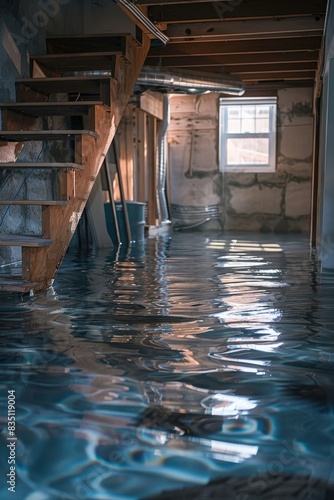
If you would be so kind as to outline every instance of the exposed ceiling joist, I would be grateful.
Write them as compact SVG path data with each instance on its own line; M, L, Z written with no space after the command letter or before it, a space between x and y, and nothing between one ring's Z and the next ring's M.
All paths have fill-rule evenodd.
M267 39L265 43L261 40L249 40L245 43L241 41L205 42L200 43L188 42L177 44L169 44L163 48L154 48L150 50L149 57L157 56L163 58L169 56L187 57L193 55L212 55L252 53L259 53L272 52L318 50L321 45L321 37L313 37L309 37L278 39Z
M177 42L191 38L195 41L216 38L222 40L232 40L266 38L274 37L277 38L303 36L321 36L324 25L324 15L319 16L307 16L295 18L288 18L240 21L216 22L180 24L169 24L165 32L170 39L170 43Z
M236 20L274 18L291 17L298 17L308 15L312 16L319 15L324 15L326 11L326 0L300 0L296 1L278 0L238 0L229 3L225 1L217 2L186 3L182 2L170 5L160 5L160 1L155 3L159 5L148 7L148 16L154 22L173 23L196 22L224 20L232 19Z
M145 11L150 20L170 38L166 47L158 47L152 44L145 64L158 67L199 69L197 71L221 74L226 72L241 78L247 87L257 88L278 88L286 86L308 86L314 84L321 66L321 52L327 4L327 0L210 0L136 0L136 4Z
M265 64L291 62L295 63L302 62L318 62L318 50L312 50L314 51L296 52L284 52L253 54L224 54L201 56L191 56L184 58L171 56L162 58L156 57L150 57L147 59L150 65L157 66L159 65L173 67L200 67L202 68L208 65L212 66L216 66L248 64L260 65Z

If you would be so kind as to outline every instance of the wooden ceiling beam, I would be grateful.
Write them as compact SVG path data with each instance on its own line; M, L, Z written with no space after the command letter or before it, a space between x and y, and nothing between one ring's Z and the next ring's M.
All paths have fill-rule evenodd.
M276 62L279 63L287 63L292 62L296 63L301 62L318 62L319 52L317 49L312 51L298 52L283 52L252 54L230 54L220 55L198 56L189 56L184 58L180 57L165 57L161 59L158 57L148 57L146 60L146 64L154 66L162 65L160 66L181 67L202 67L206 65L215 66L251 64L268 64Z
M315 71L303 71L299 72L286 72L288 73L280 72L275 72L277 73L271 72L267 73L265 72L257 73L251 74L253 73L238 73L237 76L244 82L251 82L272 81L276 80L280 81L287 80L313 80L314 82L315 76Z
M207 22L183 24L169 24L165 33L171 41L168 43L186 41L190 38L195 42L203 41L217 37L221 40L242 40L248 38L274 38L302 36L321 36L323 31L325 16L312 16L293 18L240 21L227 21Z
M305 63L303 62L301 63L276 63L260 65L261 64L253 65L225 65L222 67L225 72L230 73L237 75L240 73L253 73L267 72L265 73L282 71L283 73L288 72L293 72L306 71L311 70L316 71L318 66L316 62L309 62ZM205 65L203 69L205 72Z
M148 8L148 16L153 22L162 23L176 23L214 21L225 19L243 20L250 19L278 18L287 17L298 17L308 15L312 16L319 15L325 15L326 9L326 0L301 0L297 1L287 0L236 0L233 2L222 1L218 2L204 2L198 3L190 2L179 4L165 5L161 5L161 2L156 2L160 5L153 6Z
M163 48L151 48L148 55L150 57L159 57L163 58L168 56L181 57L187 57L197 55L213 55L253 53L301 51L310 50L318 50L321 45L321 37L309 36L311 37L278 39L267 39L265 42L261 40L250 40L246 42L239 41L209 42L195 43L191 42L179 44L169 44Z

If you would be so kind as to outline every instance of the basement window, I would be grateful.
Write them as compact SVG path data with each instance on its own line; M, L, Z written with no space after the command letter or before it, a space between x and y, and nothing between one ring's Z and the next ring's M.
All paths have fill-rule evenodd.
M225 171L242 172L274 172L276 167L276 121L277 97L271 97L269 98L234 98L220 99L220 162L221 170Z

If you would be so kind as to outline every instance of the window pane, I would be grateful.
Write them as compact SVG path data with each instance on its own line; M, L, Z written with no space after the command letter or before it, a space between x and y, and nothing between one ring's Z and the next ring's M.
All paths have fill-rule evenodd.
M254 133L255 131L256 110L256 106L252 105L246 105L242 106L242 115L241 132L244 133Z
M241 106L233 106L228 108L228 133L239 133L241 132L240 128L241 122L240 123L241 115Z
M269 131L269 118L262 118L256 120L256 133L268 133Z
M227 165L255 165L260 164L267 165L269 162L269 138L229 138L227 141Z
M259 133L265 133L269 132L269 106L267 105L260 105L256 106L256 132Z
M240 98L234 99L220 99L221 113L220 127L221 141L221 167L229 170L247 172L275 171L275 162L276 150L275 146L276 138L276 110L277 102L276 98L269 98L262 99L258 98L252 99L246 99Z

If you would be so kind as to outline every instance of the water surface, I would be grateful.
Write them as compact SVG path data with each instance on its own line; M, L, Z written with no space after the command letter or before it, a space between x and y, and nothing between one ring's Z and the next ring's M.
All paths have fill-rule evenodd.
M326 487L333 485L334 419L333 415L334 323L334 278L320 275L306 237L251 236L193 232L148 239L142 246L119 252L107 250L80 255L71 253L67 255L52 289L32 296L0 294L1 384L1 458L0 499L34 500L84 499L113 500L154 498L165 492L164 498L182 499L181 489L197 488L199 499L207 482L227 481L225 494L214 497L241 500L284 497L269 492L273 482L281 478L304 478L303 491L285 489L284 498L325 498ZM7 390L16 390L16 497L7 490ZM229 481L243 485L239 494L229 493Z

